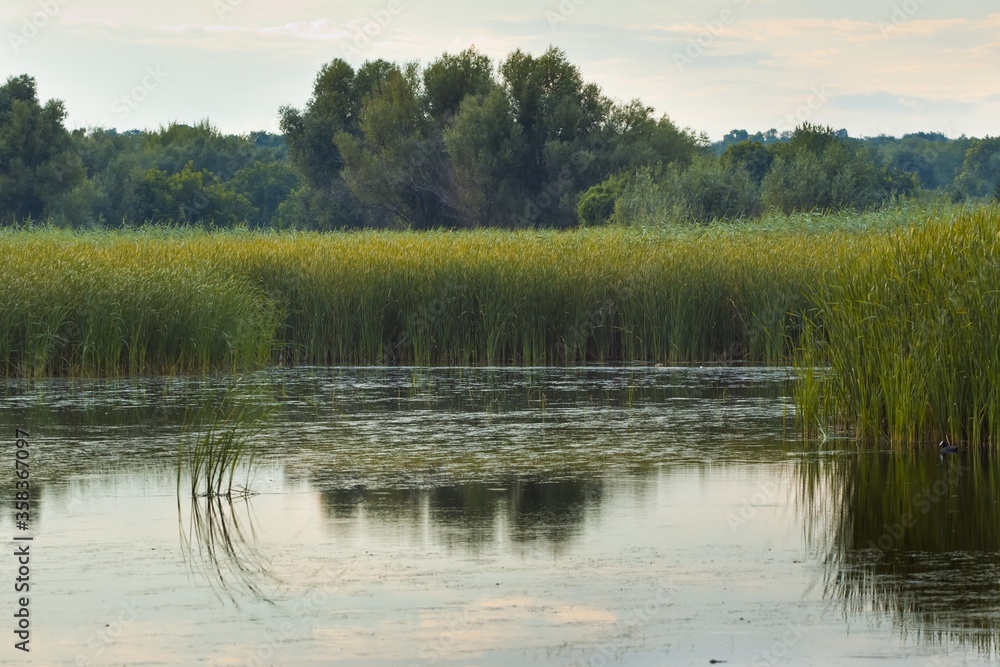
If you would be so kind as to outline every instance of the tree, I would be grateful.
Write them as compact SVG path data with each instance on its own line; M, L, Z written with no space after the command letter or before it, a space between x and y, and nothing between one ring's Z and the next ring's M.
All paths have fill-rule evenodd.
M724 152L733 145L751 140L748 131L744 129L734 129L724 135L722 140L713 145L716 154L720 154Z
M561 50L551 47L538 58L517 50L511 53L501 65L500 70L515 122L520 126L525 148L518 163L510 166L516 173L525 196L519 216L520 224L535 226L545 225L564 226L576 224L576 198L579 192L603 179L604 175L597 176L593 167L594 144L612 106L595 84L585 84L578 69L568 61Z
M722 164L726 167L732 169L745 169L751 178L759 185L771 168L775 155L760 142L747 140L736 144L730 145L720 158Z
M689 164L704 148L689 130L680 130L665 116L654 118L652 109L636 101L623 106L612 104L595 84L588 84L560 50L552 48L537 57L516 50L499 66L499 82L490 59L471 48L458 54L445 54L422 71L415 62L401 68L384 61L367 62L356 74L345 61L333 61L319 73L311 100L304 111L284 107L282 124L293 163L305 184L280 211L281 224L291 224L291 216L354 198L356 220L368 225L399 224L413 228L495 225L512 226L568 226L576 224L579 194L615 173L645 165ZM324 220L320 227L341 227Z
M829 207L829 179L819 157L811 153L805 152L789 157L777 156L770 170L761 183L762 203L766 208L775 209L787 214L797 211L810 211Z
M465 226L510 226L515 216L520 215L526 196L515 166L523 163L526 147L521 126L514 119L510 101L503 90L495 89L488 95L465 98L451 125L443 131L443 140L455 174L455 207Z
M719 219L739 219L757 216L760 211L760 195L758 186L746 169L741 167L733 169L722 166L716 159L709 157L701 157L685 170L679 173L674 183L675 197L682 204L684 213L688 219L698 222L707 222Z
M149 154L142 149L143 133L118 133L112 130L95 129L79 138L80 150L90 179L96 192L95 214L107 224L118 226L133 222L142 223L142 219L136 220L132 217L138 209L138 197L139 185L152 165Z
M229 181L241 170L252 165L260 157L249 137L222 134L206 120L194 125L173 123L155 132L143 134L143 149L149 155L152 166L171 174L180 173L189 163L195 171L206 170L222 181Z
M776 154L787 158L805 152L818 156L822 155L829 147L842 143L842 140L838 138L837 134L830 126L824 127L806 122L795 128L788 141L784 143L777 144L773 149Z
M789 213L797 211L853 209L863 210L880 206L895 197L910 195L920 186L914 174L876 165L873 153L865 146L856 142L839 139L833 130L805 124L796 130L788 143L775 149L777 155L771 168L761 183L763 206Z
M236 193L217 182L211 173L205 170L195 171L190 162L177 174L169 175L163 171L155 168L148 170L137 189L137 209L130 218L144 222L167 223L175 222L222 226L232 226L246 221L255 211L245 196Z
M76 153L72 137L64 126L66 114L62 101L50 100L43 107L38 100L35 78L26 75L9 78L0 89L0 222L7 223L30 218L38 219L44 217L50 204L58 197L71 191L84 179L85 173L80 156Z
M337 59L322 67L316 78L312 96L304 111L285 106L281 110L281 128L288 144L291 160L307 184L318 189L328 187L331 181L339 176L342 163L339 152L333 142L333 136L340 131L357 132L357 113L360 102L354 86L355 71L345 60Z
M281 108L281 127L286 139L292 164L308 189L316 192L299 192L297 209L310 211L310 225L326 229L356 227L363 224L364 218L359 202L344 182L342 172L345 163L333 138L342 133L356 137L360 132L360 117L362 101L400 69L386 60L367 61L357 72L345 61L338 58L323 67L316 78L312 96L303 111L290 107ZM301 206L305 201L311 202L305 210Z
M452 204L451 171L440 132L435 129L424 111L418 66L413 62L403 71L392 71L380 85L364 98L359 116L359 136L342 130L335 135L334 142L343 159L343 177L351 191L378 220L395 221L413 229L427 229L440 226L450 226L456 218Z
M961 169L955 183L958 194L965 198L975 198L991 196L1000 177L1000 137L987 137L982 139L972 139Z
M654 109L635 99L626 104L614 105L609 109L607 120L603 125L603 149L595 162L603 167L604 173L623 171L634 171L637 167L675 164L689 166L701 149L698 141L689 130L680 130L665 114L658 119L654 118Z
M234 192L245 197L255 210L248 219L251 225L258 228L269 226L281 203L287 200L295 188L299 186L299 178L289 165L283 162L263 162L259 161L237 173L230 184Z
M456 55L445 54L426 68L423 73L423 83L425 104L428 114L442 126L446 124L457 114L463 101L470 96L485 96L498 86L493 74L493 64L489 57L478 52L474 46Z

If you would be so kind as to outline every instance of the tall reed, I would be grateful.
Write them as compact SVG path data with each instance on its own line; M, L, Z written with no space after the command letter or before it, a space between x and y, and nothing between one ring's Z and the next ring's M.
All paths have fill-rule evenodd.
M182 483L185 479L190 483L190 497L224 498L245 497L251 494L249 478L254 469L258 452L253 441L267 412L262 401L240 395L235 387L228 389L218 402L209 397L204 405L186 418L186 426L190 432L186 441L182 440L178 446L177 477L178 500L180 499ZM244 472L246 477L243 484L238 484L236 476L238 471Z
M823 275L855 262L891 232L921 216L939 217L942 211L926 210L855 215L773 217L752 223L636 228L613 227L562 232L368 232L333 234L178 231L169 229L75 234L50 230L0 232L0 255L13 259L0 265L0 374L13 375L149 373L243 368L268 363L338 364L565 365L589 363L718 362L788 363L802 326L801 313L816 305L814 286Z
M933 220L889 233L883 240L820 278L809 294L813 307L805 318L798 365L805 370L797 398L807 429L819 426L846 430L867 441L883 441L896 445L947 438L953 442L997 444L1000 427L1000 208L990 207ZM819 376L812 369L827 366L830 372Z
M267 362L273 338L278 322L276 306L249 282L179 250L180 234L142 232L79 234L50 230L0 233L0 358L0 374L35 376L59 374L135 374L230 369Z

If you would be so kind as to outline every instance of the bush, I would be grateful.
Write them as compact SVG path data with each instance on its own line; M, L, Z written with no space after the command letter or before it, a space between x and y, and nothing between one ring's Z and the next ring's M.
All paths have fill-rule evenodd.
M587 190L580 198L577 207L578 220L581 226L591 226L603 224L609 221L615 210L615 202L621 194L624 187L625 177L621 175L615 175Z
M855 149L842 143L835 143L828 146L820 153L802 149L788 156L777 156L771 170L763 180L761 186L763 206L787 214L803 211L852 209L860 211L880 207L893 198L913 194L920 187L916 175L885 167L878 168L867 149Z
M626 181L615 203L614 219L624 224L655 225L670 222L707 222L718 219L736 219L757 216L760 212L760 193L750 174L743 168L725 168L716 160L703 158L695 161L686 171L672 165L661 176L653 169L639 170Z
M694 162L690 168L676 176L674 180L675 197L682 202L687 219L698 222L707 222L717 219L736 219L757 216L760 211L760 196L756 185L747 170L739 167L730 169L725 168L715 160L704 159Z

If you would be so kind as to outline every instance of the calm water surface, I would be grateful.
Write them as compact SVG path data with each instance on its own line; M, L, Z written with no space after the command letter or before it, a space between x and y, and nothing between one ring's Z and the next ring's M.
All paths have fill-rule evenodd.
M708 665L712 659L731 665L996 664L1000 647L1000 467L970 454L941 460L933 450L903 455L858 450L852 441L802 442L794 424L787 369L402 369L270 370L243 377L235 391L245 400L273 407L254 440L261 457L245 479L257 494L248 500L214 502L177 492L177 454L190 413L224 395L233 378L0 383L0 432L12 461L15 426L31 432L32 518L31 655L12 649L14 559L3 559L0 610L8 622L0 662L45 664L374 665ZM0 516L0 531L17 534L10 509ZM0 477L4 498L13 497L13 474Z

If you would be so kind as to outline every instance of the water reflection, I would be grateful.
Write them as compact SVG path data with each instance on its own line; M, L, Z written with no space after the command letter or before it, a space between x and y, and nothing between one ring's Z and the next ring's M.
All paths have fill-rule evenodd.
M928 642L970 645L988 655L1000 652L1000 614L997 607L1000 591L1000 462L994 457L975 455L955 456L942 460L933 452L921 454L864 453L803 462L800 468L803 505L809 514L807 541L823 562L823 595L840 603L846 617L863 616L891 622L902 635L913 635Z
M178 524L182 556L191 573L199 580L208 584L219 599L227 599L238 606L238 593L247 593L258 599L268 600L262 586L274 578L271 565L263 556L258 546L256 530L250 499L245 497L229 498L223 496L193 497L187 503L178 495ZM187 510L187 522L181 507L186 504Z
M504 485L473 483L436 487L428 489L401 489L373 490L361 488L328 490L322 493L324 507L329 516L340 519L356 519L361 516L405 526L415 535L430 531L445 536L444 541L451 543L460 539L462 548L476 553L488 545L508 540L517 543L544 543L557 548L579 533L588 508L599 508L604 484L598 480L533 481L517 480Z
M211 587L225 601L265 598L276 576L268 556L283 564L279 575L327 567L346 568L348 595L330 595L331 619L394 617L393 636L412 630L455 598L455 614L482 600L455 594L478 581L468 570L514 572L500 588L520 586L518 595L500 601L520 609L524 597L586 597L594 618L601 618L630 584L640 593L618 607L645 604L649 579L676 572L693 596L661 616L650 634L659 649L675 645L678 626L689 636L730 631L715 624L723 600L741 623L757 623L736 641L762 641L746 657L771 645L768 634L815 601L809 629L833 647L843 643L843 626L825 617L826 601L836 600L848 625L863 617L889 626L871 635L872 644L887 641L890 631L919 640L919 650L960 643L987 656L1000 652L1000 470L996 460L957 456L941 462L936 451L908 456L853 451L805 453L789 421L788 372L780 369L390 369L271 370L244 378L250 391L276 408L258 439L265 468L253 483L262 520L257 523L252 504L219 498L186 500L177 508L182 552L196 586L179 573L185 591ZM0 427L32 431L32 488L38 490L38 524L73 550L87 544L96 552L116 543L115 577L125 562L137 579L147 574L153 546L176 562L174 514L177 449L186 413L232 384L230 377L0 383ZM812 565L804 564L799 523L786 522L796 504L804 511L805 544L822 562L815 588L804 591ZM141 555L134 549L135 535L166 536ZM797 474L800 494L790 503L784 492L790 474ZM566 646L577 646L581 638L551 631ZM410 604L402 593L414 580L420 583ZM496 645L519 646L519 635L508 634ZM68 591L88 574L66 575ZM164 529L149 519L162 509ZM9 477L0 482L5 498L11 494ZM442 583L441 571L461 582ZM519 631L531 625L511 616ZM378 578L395 572L390 586Z
M674 464L781 459L785 453L774 445L795 434L785 426L791 412L785 369L709 368L434 369L392 368L300 368L293 371L268 370L242 377L240 387L273 408L272 420L258 438L265 456L280 460L291 480L311 480L323 488L439 486L485 480L500 482L513 477L560 479L601 476L611 469L647 471L666 460ZM0 380L0 425L27 427L45 447L38 450L39 474L54 481L99 471L115 474L124 468L175 466L178 440L183 435L185 415L205 404L206 397L223 397L234 382L230 376L190 378L58 379L30 382Z

